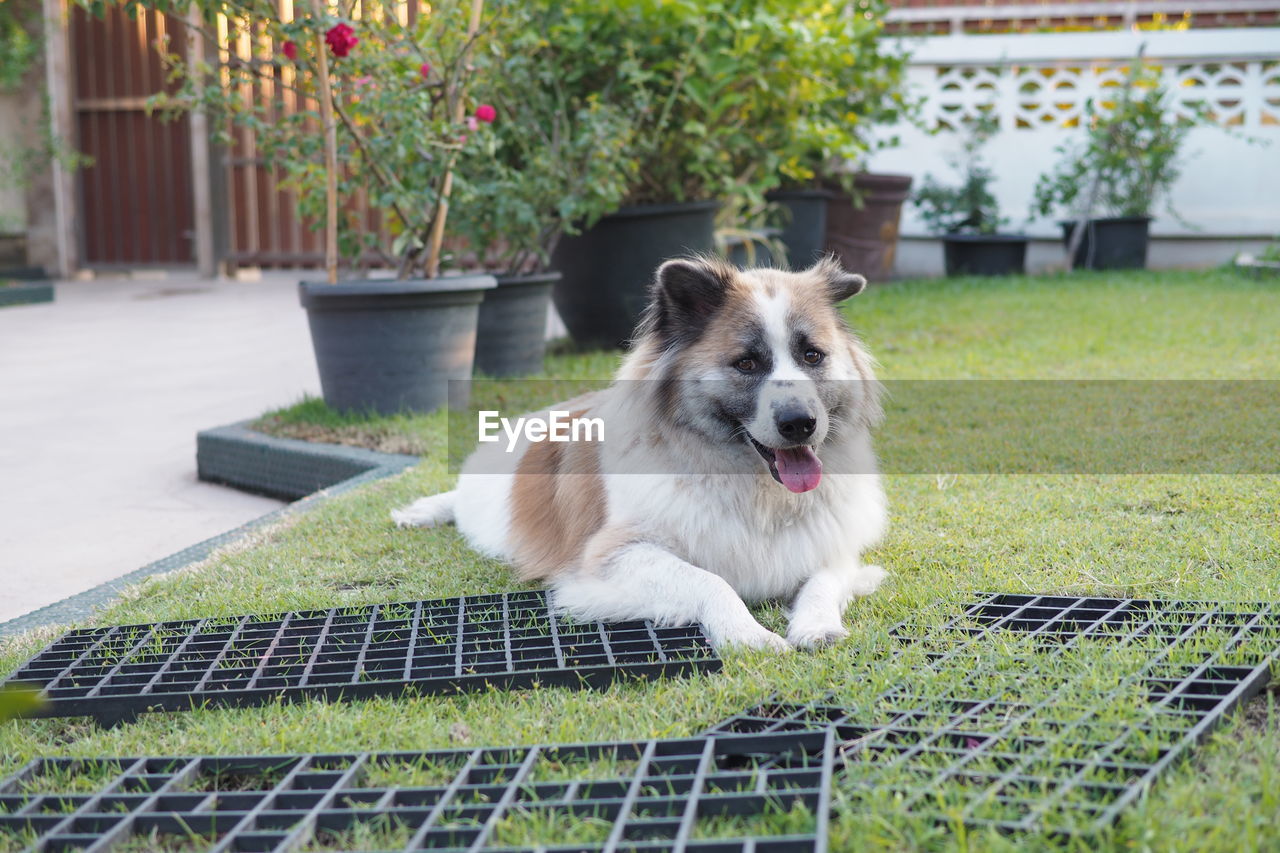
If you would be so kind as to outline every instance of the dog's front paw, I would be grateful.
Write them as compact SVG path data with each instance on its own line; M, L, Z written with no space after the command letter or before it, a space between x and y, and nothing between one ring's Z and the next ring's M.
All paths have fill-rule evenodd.
M791 646L782 637L754 622L749 625L703 625L712 645L718 650L733 647L754 650L769 650L783 652L791 652Z
M788 629L787 640L792 646L802 649L813 650L836 644L849 636L849 632L837 622L832 624L816 622L798 624L793 622Z
M880 586L887 576L887 572L881 567L877 565L863 565L860 569L850 586L850 593L855 596L865 596L874 593Z

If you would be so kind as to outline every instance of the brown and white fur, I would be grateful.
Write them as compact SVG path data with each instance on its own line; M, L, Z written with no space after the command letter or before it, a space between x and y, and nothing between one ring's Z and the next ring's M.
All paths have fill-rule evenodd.
M701 623L713 644L761 648L818 647L844 638L843 612L853 597L873 592L885 576L882 568L861 563L861 553L882 537L888 515L868 432L880 412L870 358L838 313L837 303L861 290L866 282L828 259L803 272L736 268L712 258L670 260L658 270L651 303L630 352L611 387L553 408L601 418L608 431L605 443L522 442L510 453L504 444L483 444L464 466L456 491L425 498L392 514L399 525L431 526L453 520L476 551L513 563L522 579L540 579L552 588L556 607L581 620L650 619L666 625ZM760 626L744 604L769 599L790 600L787 640Z

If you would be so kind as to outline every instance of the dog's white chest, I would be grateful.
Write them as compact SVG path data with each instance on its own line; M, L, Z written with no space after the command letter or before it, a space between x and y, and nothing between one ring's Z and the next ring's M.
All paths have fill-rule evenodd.
M610 521L625 521L628 527L638 528L688 562L725 578L739 595L750 601L791 596L811 574L858 553L869 541L868 533L882 528L883 503L874 477L863 477L864 483L840 482L851 478L834 477L810 494L792 496L767 478L733 475L711 476L627 476L609 479Z

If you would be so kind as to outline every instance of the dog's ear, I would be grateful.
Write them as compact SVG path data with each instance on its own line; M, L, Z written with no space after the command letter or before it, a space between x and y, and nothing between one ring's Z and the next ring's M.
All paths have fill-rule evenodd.
M654 290L657 330L669 344L687 343L697 338L710 319L725 301L731 272L726 266L708 260L695 258L670 260L658 268Z
M826 288L832 301L838 303L859 293L865 288L867 282L863 276L845 271L839 262L830 254L819 261L806 272L820 280Z

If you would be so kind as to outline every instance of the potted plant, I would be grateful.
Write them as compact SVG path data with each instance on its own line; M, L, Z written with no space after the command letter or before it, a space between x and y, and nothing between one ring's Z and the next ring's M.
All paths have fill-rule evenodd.
M1051 171L1041 176L1034 189L1033 212L1044 218L1060 211L1072 217L1060 223L1070 266L1094 269L1145 268L1152 212L1159 197L1167 196L1180 173L1179 152L1190 127L1210 121L1201 110L1190 119L1170 120L1165 111L1167 92L1156 69L1143 65L1139 56L1132 64L1130 74L1112 103L1085 102L1084 141L1064 144L1057 149L1062 158ZM1171 205L1166 209L1176 218Z
M345 20L316 0L290 20L282 19L273 0L210 0L202 9L207 22L222 14L231 25L273 40L278 52L267 62L231 58L214 74L209 68L186 74L180 62L169 65L184 84L177 95L162 100L162 106L180 108L198 101L249 128L268 163L282 167L303 218L325 226L326 281L301 281L300 299L307 312L326 404L341 410L429 411L447 402L449 380L471 376L478 309L484 292L496 284L490 275L441 275L449 205L461 152L489 130L493 106L476 103L469 95L473 51L486 34L481 29L481 0L438 3L410 24L402 22L391 7L370 7L359 20ZM391 256L352 206L342 201L366 191L395 234ZM351 270L371 254L395 263L396 279L349 278L338 282L338 253L352 259ZM294 94L300 105L293 110L240 98L241 87L265 80Z
M478 316L475 369L495 377L530 374L542 370L552 289L561 276L551 263L562 236L577 234L617 208L628 190L631 161L623 155L635 138L635 119L617 105L597 98L573 96L557 84L569 75L565 56L544 38L545 11L531 5L511 3L500 8L489 53L477 59L486 97L501 118L479 144L463 149L461 171L468 178L455 207L455 229L475 256L477 264L495 275L498 287L486 293Z
M714 246L714 216L720 200L733 181L729 151L745 131L733 103L734 76L715 65L723 56L726 19L717 17L721 11L690 2L664 3L634 0L603 4L590 0L541 0L535 4L543 20L542 35L558 55L560 71L549 84L568 102L609 104L635 121L630 143L611 153L629 177L619 208L563 237L553 251L550 263L563 274L553 291L555 306L574 339L583 344L607 347L626 343L646 303L653 273L663 260L682 253L711 251Z
M786 85L773 85L790 114L770 127L778 134L774 141L777 188L767 194L780 210L775 220L792 264L800 267L829 252L837 253L847 269L857 270L875 280L891 273L901 207L910 192L911 176L869 173L859 168L875 144L871 133L873 126L894 123L909 110L903 93L904 57L882 49L881 38L886 4L881 0L871 0L859 5L858 15L830 14L829 7L811 3L787 14L786 28L803 28L803 36L788 46Z
M942 235L946 275L997 275L1020 274L1024 272L1028 238L1021 234L1000 234L998 229L1009 221L999 216L998 205L989 188L995 176L982 160L981 149L998 130L998 121L989 113L984 112L976 119L969 122L960 157L949 158L949 164L962 176L962 182L955 186L942 185L928 175L913 200L931 231Z

